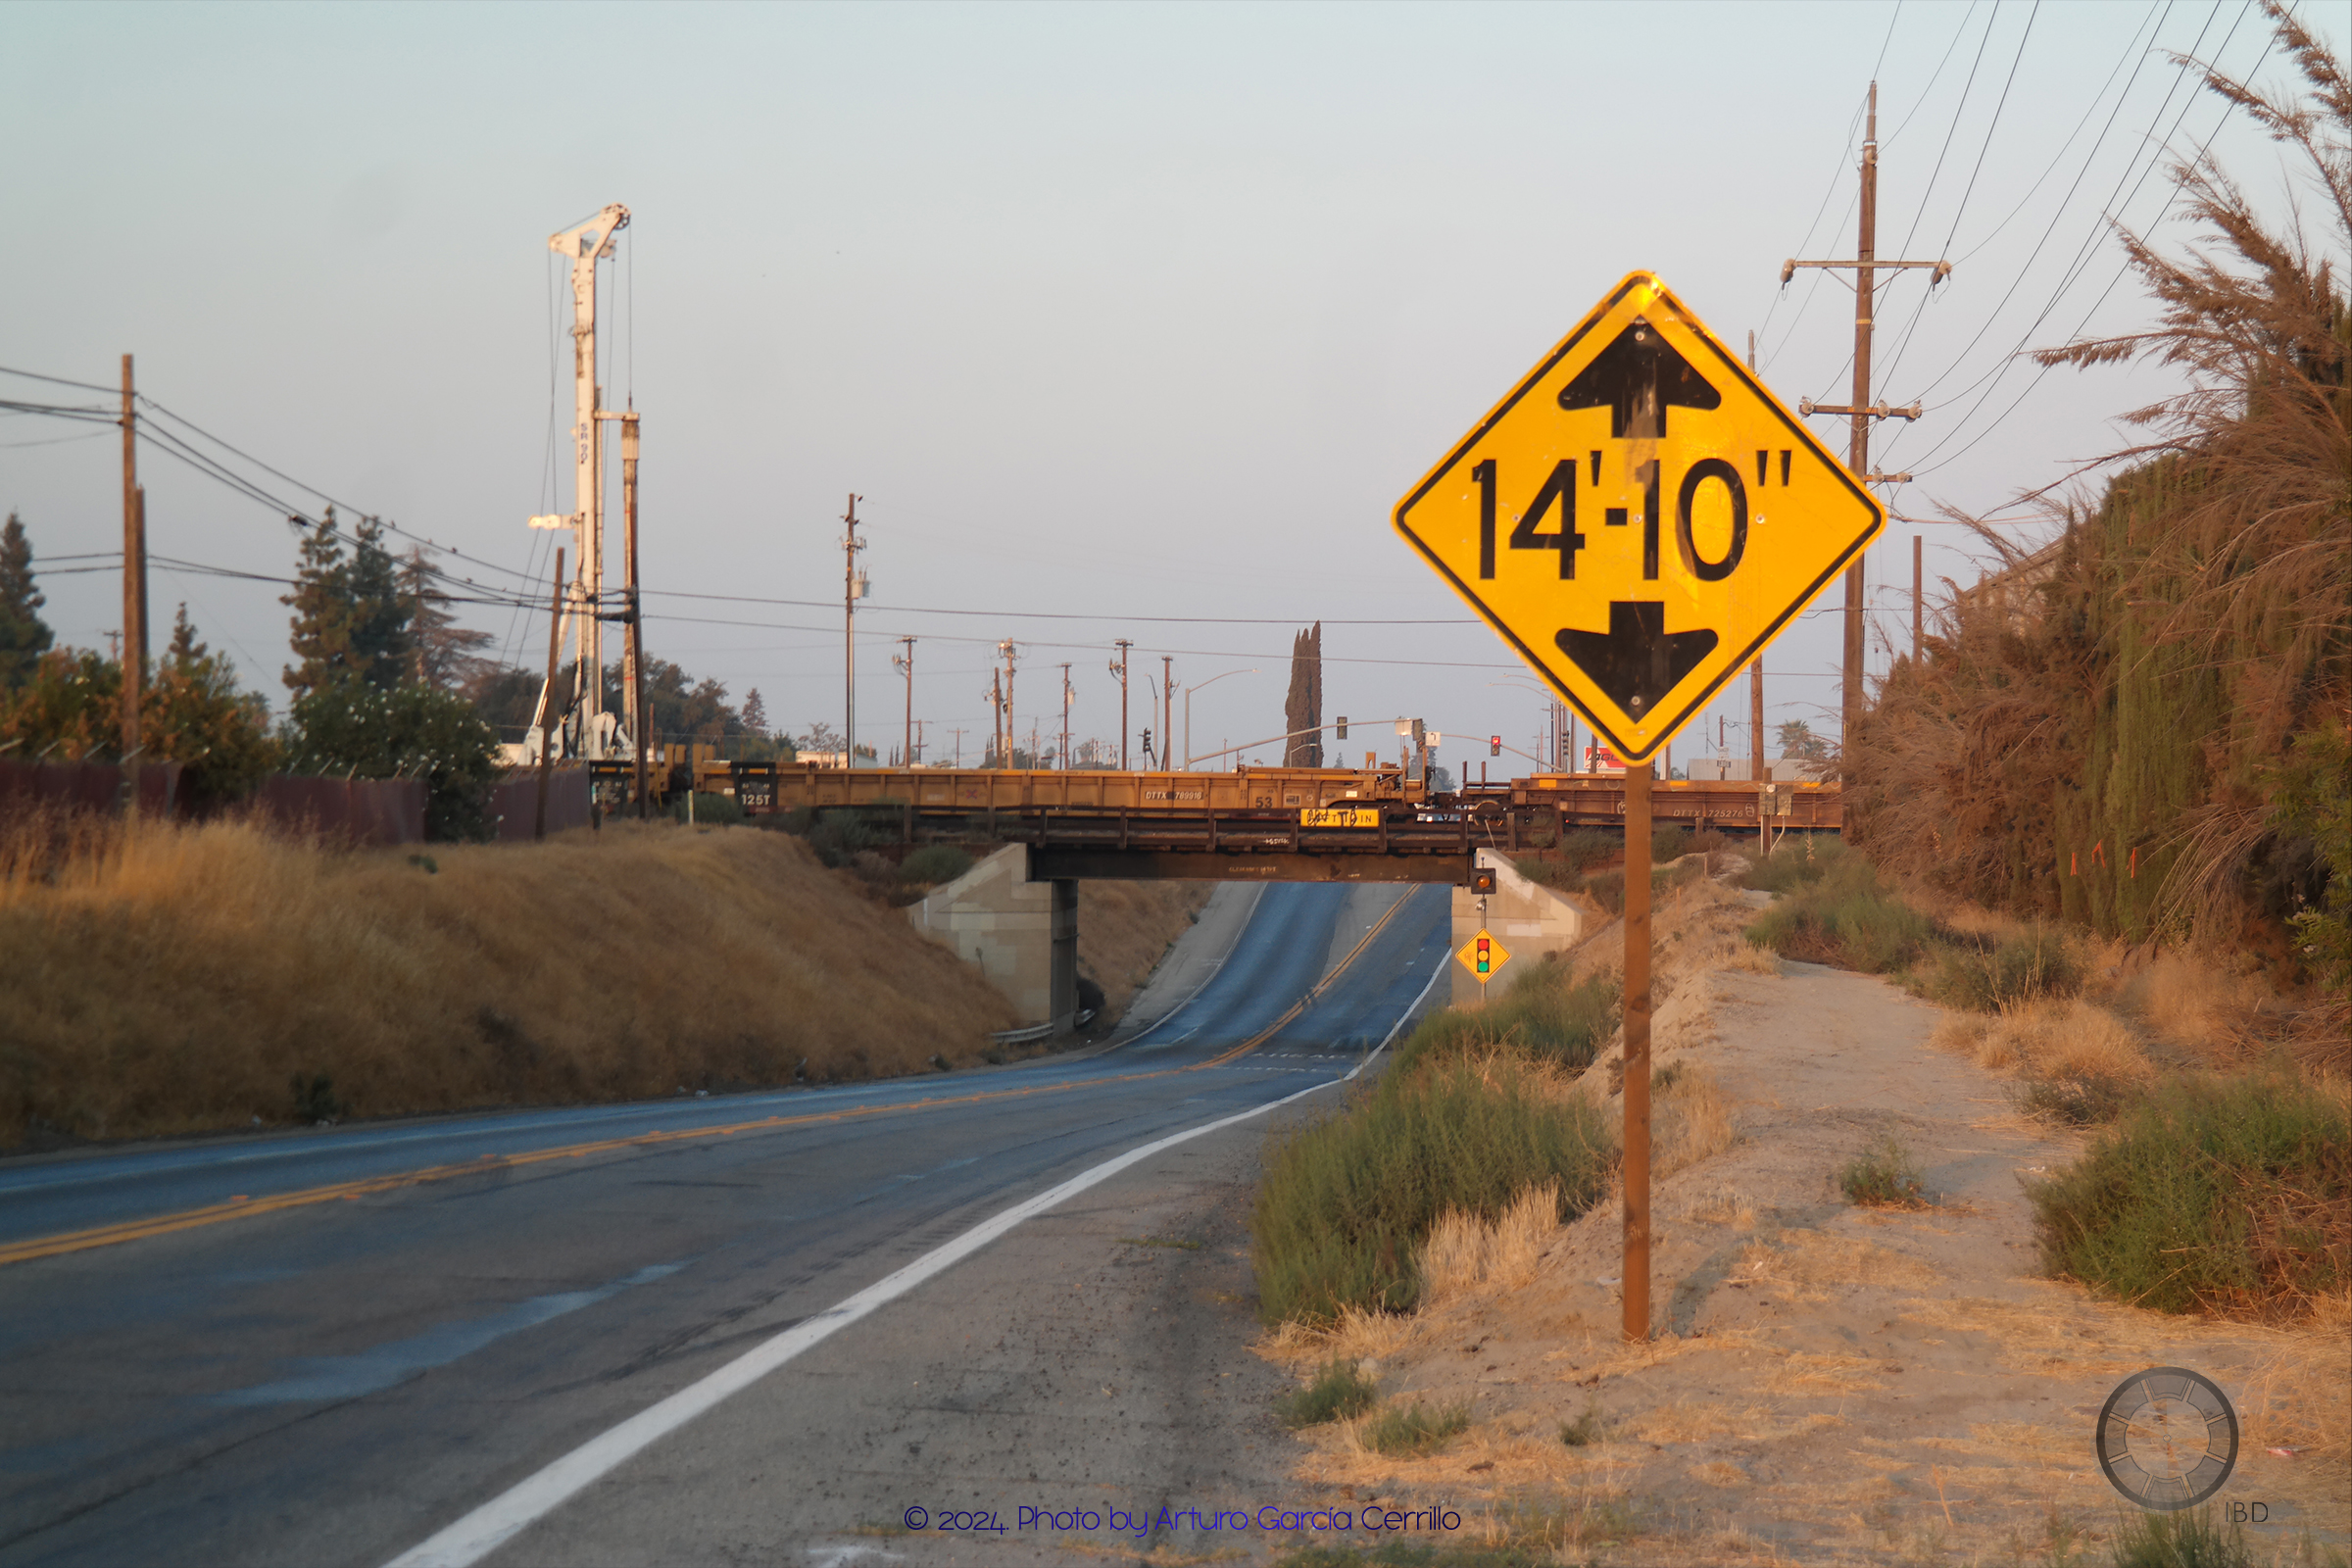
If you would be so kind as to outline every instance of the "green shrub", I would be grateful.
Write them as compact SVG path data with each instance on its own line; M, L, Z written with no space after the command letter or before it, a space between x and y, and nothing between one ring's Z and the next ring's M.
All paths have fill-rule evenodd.
M1624 908L1624 873L1621 869L1588 875L1583 879L1582 890L1611 915L1622 915ZM1693 862L1651 871L1653 907L1658 895L1689 884L1701 875L1701 867Z
M483 840L496 829L489 815L489 792L504 767L497 734L464 696L413 682L387 688L345 679L314 689L293 702L279 739L289 772L356 775L363 778L421 777L426 781L425 837L433 841Z
M1391 1072L1401 1075L1468 1054L1502 1049L1577 1071L1590 1064L1615 1027L1620 983L1613 975L1597 974L1578 982L1558 963L1535 962L1504 986L1490 987L1502 993L1485 1006L1442 1009L1428 1015L1397 1052Z
M870 848L878 839L856 809L836 808L822 811L808 832L808 840L825 865L837 867L849 863L858 851Z
M900 864L900 877L909 883L946 883L962 876L973 864L972 856L954 845L933 844L920 847L907 855Z
M1577 885L1581 877L1576 870L1556 859L1544 857L1529 856L1514 860L1514 868L1526 879L1539 885L1560 890L1573 890Z
M1604 1418L1596 1399L1591 1399L1583 1413L1573 1421L1563 1423L1560 1429L1561 1440L1565 1446L1572 1447L1586 1446L1599 1441L1604 1429Z
M1780 838L1769 855L1754 860L1740 882L1746 888L1783 894L1819 880L1849 853L1838 836L1820 834L1791 834Z
M1270 1142L1251 1224L1262 1315L1268 1320L1329 1321L1344 1306L1395 1311L1408 1310L1420 1297L1418 1251L1441 1213L1462 1209L1492 1222L1529 1187L1557 1183L1564 1219L1582 1212L1600 1198L1615 1156L1602 1114L1581 1101L1553 1103L1502 1074L1489 1084L1472 1063L1438 1061L1410 1074L1394 1069L1349 1107Z
M1653 829L1650 840L1650 860L1653 865L1669 863L1694 852L1692 832L1687 827L1672 825Z
M729 825L745 822L748 816L733 796L709 792L697 791L692 793L691 818L687 796L681 795L670 804L668 814L674 820L682 823L691 820L698 825Z
M2006 938L1988 950L1965 945L1942 946L1922 988L1931 999L1946 1005L1987 1011L2041 999L2070 996L2082 990L2082 972L2074 947L2060 930L2036 924Z
M1321 1368L1313 1382L1284 1398L1279 1409L1285 1424L1296 1429L1351 1417L1371 1408L1378 1395L1374 1381L1364 1377L1350 1360L1334 1359Z
M2070 1126L2080 1127L2110 1122L2117 1117L2132 1096L2135 1087L2118 1078L2094 1072L2080 1072L2061 1077L2029 1079L2019 1092L2018 1102L2027 1112Z
M1879 888L1872 864L1861 855L1845 851L1819 878L1785 895L1746 930L1747 940L1788 957L1834 964L1866 973L1887 973L1905 967L1924 952L1936 929L1928 918Z
M2244 1539L2242 1529L2232 1522L2226 1527L2215 1509L2206 1507L2173 1512L2144 1512L2126 1518L2114 1541L2111 1560L2116 1568L2254 1568L2255 1559Z
M2247 1077L2176 1081L2136 1103L2070 1169L2031 1189L2045 1261L2054 1270L2130 1302L2171 1312L2204 1310L2291 1316L2313 1298L2352 1283L2352 1129L2332 1098L2294 1077Z
M297 1073L292 1076L293 1120L303 1123L330 1123L339 1120L348 1113L349 1105L334 1094L331 1075L319 1074L309 1076Z
M1571 831L1562 841L1554 853L1564 862L1579 871L1599 863L1622 856L1624 845L1622 834L1611 830L1584 828Z
M1620 833L1596 829L1579 829L1571 832L1543 854L1526 856L1515 860L1515 868L1530 880L1555 889L1573 890L1579 887L1581 877L1591 866L1621 858L1624 843Z
M2307 846L2307 853L2325 871L2315 900L2303 887L2284 891L2285 914L2309 968L2323 985L2339 998L2352 991L2352 726L2330 717L2312 731L2294 738L2289 758L2273 771L2274 818L2282 833Z
M1468 1407L1460 1404L1432 1408L1417 1402L1407 1408L1387 1408L1364 1429L1364 1443L1377 1452L1395 1456L1414 1456L1432 1453L1469 1426Z
M1928 1206L1920 1169L1899 1141L1888 1134L1839 1170L1839 1187L1850 1202L1863 1206L1914 1208Z

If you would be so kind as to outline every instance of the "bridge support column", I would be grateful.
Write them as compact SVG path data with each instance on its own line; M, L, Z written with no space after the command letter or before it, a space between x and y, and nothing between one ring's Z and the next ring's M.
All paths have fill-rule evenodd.
M1030 880L1030 846L1015 843L980 861L961 877L940 887L906 911L917 930L973 963L1010 1002L1022 1026L1050 1025L1058 1032L1076 1026L1078 884L1069 879Z

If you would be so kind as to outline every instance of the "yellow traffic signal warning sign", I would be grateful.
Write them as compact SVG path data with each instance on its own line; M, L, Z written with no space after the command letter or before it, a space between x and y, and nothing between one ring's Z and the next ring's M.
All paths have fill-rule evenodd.
M1644 761L1863 550L1885 525L1881 505L1652 273L1630 273L1395 508L1394 523L1465 601L1578 710L1620 758Z
M1483 928L1456 954L1457 959L1483 984L1494 977L1510 957L1509 953Z

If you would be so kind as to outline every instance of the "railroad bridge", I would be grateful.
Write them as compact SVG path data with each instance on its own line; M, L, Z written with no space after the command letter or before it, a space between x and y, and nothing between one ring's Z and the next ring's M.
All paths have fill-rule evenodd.
M669 770L671 789L731 796L750 816L845 811L902 844L975 842L1004 846L908 910L917 927L976 964L1035 1024L1015 1034L1036 1037L1075 1025L1078 883L1086 879L1442 884L1452 886L1457 938L1507 906L1516 913L1514 950L1529 958L1571 941L1590 916L1589 907L1514 874L1510 857L1550 846L1575 829L1621 827L1626 807L1622 774L1543 774L1436 794L1396 767L1361 770L1242 766L1229 772L863 768L703 760ZM1653 782L1653 822L1740 835L1842 830L1840 795L1837 783Z
M697 791L729 795L751 815L852 809L873 830L897 833L902 844L951 840L1026 843L1036 879L1159 879L1469 883L1476 850L1514 854L1546 847L1574 829L1621 826L1625 808L1622 774L1542 774L1437 794L1394 767L1366 770L1243 766L1228 772L885 768L848 770L804 764L703 761L691 769ZM1659 781L1651 786L1655 822L1751 837L1765 831L1840 832L1842 798L1836 782Z

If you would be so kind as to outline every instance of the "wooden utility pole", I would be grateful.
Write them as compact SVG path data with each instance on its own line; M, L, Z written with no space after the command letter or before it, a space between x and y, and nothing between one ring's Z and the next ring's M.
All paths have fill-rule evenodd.
M126 760L141 749L141 710L148 640L144 496L136 475L136 434L132 355L122 355L122 403L123 515L123 591L122 671L121 754Z
M914 723L911 713L914 657L912 652L916 639L909 634L899 639L906 651L903 657L895 656L893 662L904 671L906 687L906 712L902 763L911 765L914 754Z
M1750 664L1750 716L1753 780L1761 785L1768 779L1768 764L1766 760L1764 723L1764 673L1761 659L1759 655Z
M1069 710L1072 692L1069 674L1071 667L1070 662L1064 662L1060 665L1061 673L1061 718L1059 738L1059 768L1065 772L1070 768L1069 746Z
M1871 414L1871 364L1875 296L1875 235L1877 197L1876 81L1870 86L1867 129L1861 165L1855 293L1856 310L1848 469L1859 478L1867 478ZM1865 646L1864 637L1865 553L1858 553L1845 572L1844 589L1840 755L1846 760L1840 776L1851 777L1849 743L1857 733L1863 696Z
M1001 767L1010 768L1015 765L1016 735L1013 703L1013 683L1016 654L1015 644L1010 638L999 643L999 652L1004 661L1002 696L999 708L999 718L1002 738L999 753Z
M640 819L649 817L648 712L646 701L638 539L638 471L640 431L639 418L631 407L622 417L622 469L627 614L625 689L634 754L633 797Z
M1170 770L1171 765L1169 761L1170 738L1174 723L1174 710L1172 673L1172 657L1163 655L1163 679L1161 685L1161 697L1164 710L1159 740L1160 762L1163 770Z
M1798 268L1855 269L1855 328L1851 404L1839 407L1800 400L1800 415L1827 414L1850 417L1848 468L1856 480L1865 484L1909 476L1874 474L1869 468L1869 437L1873 420L1887 417L1918 418L1922 411L1918 402L1898 408L1871 401L1872 352L1877 271L1931 269L1931 287L1951 275L1949 261L1880 260L1875 255L1878 175L1877 88L1874 80L1869 89L1866 135L1862 151L1856 258L1849 260L1790 260L1785 264L1781 280L1786 287ZM1843 756L1858 727L1865 688L1864 558L1858 554L1845 572L1840 749Z
M1115 644L1119 651L1118 660L1109 667L1120 679L1120 770L1129 770L1128 688L1129 682L1129 651L1133 645L1129 639L1116 639Z
M541 753L537 782L534 826L534 840L544 840L546 823L553 756L553 735L556 720L554 685L560 666L564 586L564 550L559 546L556 552L549 651L547 697L542 703L541 725Z
M1644 1342L1649 1338L1650 1146L1651 765L1644 761L1625 766L1625 799L1623 1054L1623 1334L1628 1341Z
M1913 562L1914 573L1913 594L1912 656L1916 665L1922 657L1924 633L1923 605L1923 552L1924 536L1915 533L1913 537Z
M844 770L855 767L855 676L854 607L862 587L856 565L856 554L865 546L856 538L857 517L855 509L859 497L851 493L845 514L845 705Z

